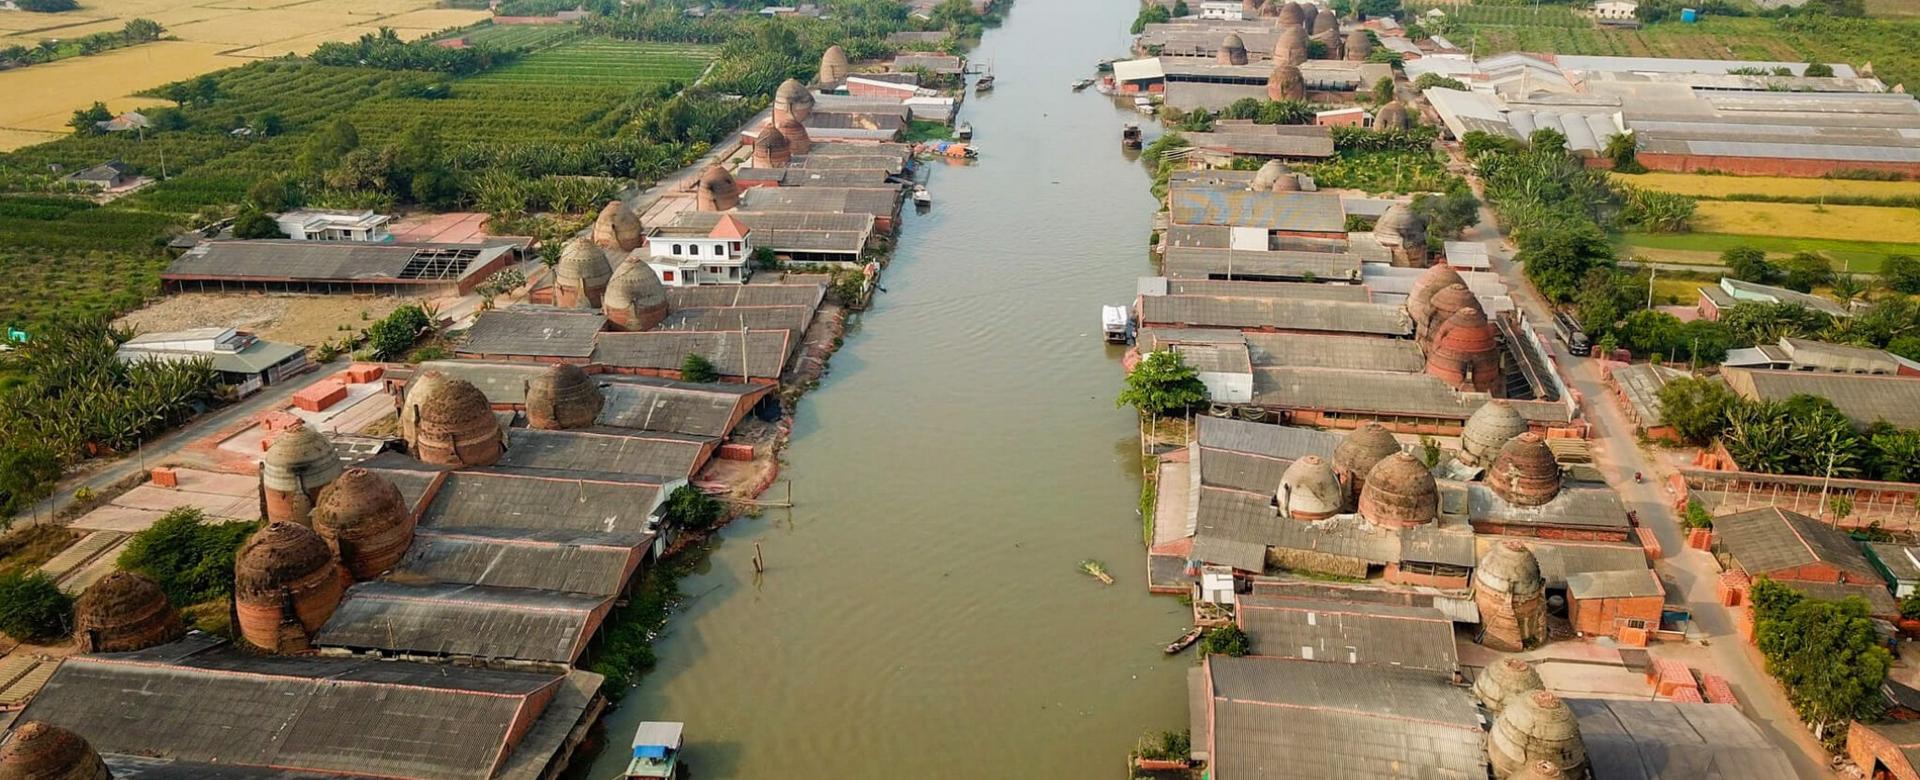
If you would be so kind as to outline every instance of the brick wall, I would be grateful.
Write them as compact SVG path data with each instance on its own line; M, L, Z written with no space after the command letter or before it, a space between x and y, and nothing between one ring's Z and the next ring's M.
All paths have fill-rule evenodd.
M1667 154L1642 152L1635 157L1644 166L1653 171L1672 172L1718 171L1739 175L1760 175L1806 177L1821 177L1838 170L1881 170L1901 172L1913 176L1920 175L1920 163L1850 161Z

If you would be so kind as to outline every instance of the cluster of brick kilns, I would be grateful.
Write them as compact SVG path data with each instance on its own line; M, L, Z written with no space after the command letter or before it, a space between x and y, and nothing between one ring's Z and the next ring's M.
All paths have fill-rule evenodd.
M1416 338L1424 349L1427 359L1426 372L1458 390L1492 393L1500 388L1503 377L1500 346L1494 325L1488 320L1480 303L1456 271L1445 265L1433 265L1415 282L1407 301L1407 311L1414 321Z
M794 155L804 155L811 151L811 140L804 123L811 116L816 100L806 86L794 79L788 79L777 88L769 121L757 132L752 146L751 157L753 166L759 168L782 168L787 166ZM839 74L833 81L844 79L848 68L844 52L834 45L823 57L820 79L827 81L830 72ZM836 51L838 64L833 63Z
M1356 29L1342 38L1336 14L1331 8L1320 6L1315 12L1311 4L1246 0L1246 13L1250 16L1261 15L1277 17L1281 30L1272 53L1273 69L1268 79L1267 94L1270 101L1304 100L1307 94L1306 85L1300 66L1310 59L1310 41L1320 43L1323 49L1322 59L1363 63L1371 52L1371 39L1364 29ZM1220 63L1227 65L1247 65L1248 59L1244 42L1237 34L1228 33L1217 56Z
M1335 449L1331 463L1313 454L1297 459L1285 471L1275 495L1275 505L1281 515L1292 519L1312 521L1355 510L1365 519L1381 528L1400 529L1430 524L1438 520L1438 486L1425 464L1403 450L1383 426L1372 422L1350 432Z
M1576 717L1565 701L1547 691L1537 671L1523 659L1508 658L1488 666L1476 679L1472 689L1474 695L1495 720L1488 736L1488 750L1495 776L1503 780L1579 780L1589 775L1590 763Z
M181 615L173 608L159 585L145 575L118 569L89 586L76 601L74 611L75 638L80 652L129 652L170 642L183 636L186 630Z
M553 271L553 303L564 308L601 308L614 330L641 331L656 327L667 315L667 295L663 285L648 266L643 229L637 216L623 201L610 201L599 214L589 238L581 237L566 241ZM695 186L710 201L717 195L729 208L738 203L738 189L723 168L716 179L711 169Z

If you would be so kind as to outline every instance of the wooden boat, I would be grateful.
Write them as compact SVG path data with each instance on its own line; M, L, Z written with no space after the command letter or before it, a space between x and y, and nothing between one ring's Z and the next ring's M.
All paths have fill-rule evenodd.
M962 121L956 125L955 134L958 139L964 141L971 140L973 133L973 129L969 123Z
M994 88L995 78L990 65L987 70L977 81L975 85L975 90L976 94L990 91Z
M1196 643L1203 633L1203 629L1195 626L1173 642L1167 645L1164 649L1165 654L1170 655L1177 654Z
M1140 127L1135 123L1129 122L1123 127L1122 136L1122 147L1128 149L1138 149L1142 148L1142 133Z
M1096 81L1091 78L1083 78L1072 82L1072 91L1081 91L1092 85Z
M928 206L932 205L932 200L929 190L923 185L915 185L912 195L914 202L919 206Z

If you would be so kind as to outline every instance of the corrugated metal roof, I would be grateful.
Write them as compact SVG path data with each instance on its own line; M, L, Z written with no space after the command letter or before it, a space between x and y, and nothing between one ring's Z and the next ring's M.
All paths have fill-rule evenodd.
M538 661L569 664L577 660L613 602L610 596L447 583L407 584L374 581L354 585L316 636L316 645L469 658Z
M511 246L459 246L279 240L204 241L170 263L163 276L245 279L288 279L312 281L370 282L439 281L410 274L407 267L417 254L445 251L473 256L455 264L447 282L465 275L467 269L481 267L511 250Z
M441 582L508 588L524 588L612 596L621 595L655 537L650 533L593 533L468 527L455 530L420 528L396 572L402 578L418 577Z
M426 780L483 780L495 775L528 711L538 713L541 697L560 688L562 675L361 659L252 657L224 648L193 654L178 664L139 660L134 656L93 656L70 658L21 717L67 727L83 735L99 751L190 761ZM579 712L554 714L576 721Z
M733 420L770 391L770 386L733 383L699 384L653 377L602 374L592 377L600 386L604 404L595 425L718 438L729 434ZM469 381L479 388L493 405L522 405L527 384L548 369L538 364L451 360L422 362L421 370L434 370Z
M1577 542L1520 537L1519 541L1533 553L1540 566L1543 578L1549 587L1564 588L1570 575L1585 573L1646 570L1649 566L1645 551L1637 545L1625 543ZM1494 545L1510 537L1481 536L1476 538L1475 560L1491 550Z
M1218 778L1296 778L1318 780L1371 780L1384 777L1481 778L1488 772L1484 733L1477 709L1466 690L1451 685L1445 676L1433 672L1257 657L1233 658L1214 654L1205 662L1213 699L1211 773Z
M1272 328L1280 330L1407 335L1412 332L1411 321L1403 309L1387 304L1288 298L1186 295L1145 296L1140 300L1142 322L1147 324L1199 327Z
M1417 344L1413 340L1323 334L1272 333L1246 333L1246 339L1256 366L1273 367L1321 368L1408 373L1422 372L1425 367L1425 358Z
M1249 278L1284 280L1317 279L1359 281L1362 275L1362 258L1355 254L1340 252L1296 251L1260 251L1194 247L1173 245L1165 251L1162 268L1168 278L1183 280L1223 279L1244 280Z
M1364 302L1371 300L1367 287L1352 284L1199 279L1168 280L1166 294L1251 297L1273 297Z
M595 337L606 323L606 318L597 312L575 311L552 308L516 308L481 312L466 333L466 338L456 350L470 354L581 358L592 355Z
M1625 508L1618 493L1606 488L1566 486L1548 503L1537 506L1517 506L1505 501L1484 484L1475 483L1467 486L1471 516L1477 521L1485 521L1503 525L1624 529L1629 526Z
M1333 156L1335 150L1331 136L1286 134L1282 135L1249 133L1191 132L1183 134L1192 147L1237 155L1296 158L1325 158Z
M1345 234L1346 215L1339 196L1331 193L1287 192L1261 192L1239 189L1227 189L1194 185L1174 188L1169 197L1172 223L1258 227L1273 230Z
M1920 381L1910 377L1782 370L1759 370L1725 367L1721 374L1734 392L1749 400L1780 401L1802 394L1826 398L1859 427L1883 420L1901 428L1920 428Z
M1736 707L1713 704L1634 700L1568 698L1565 702L1575 715L1595 777L1622 780L1735 780L1741 778L1790 778L1798 774L1789 759Z
M1609 370L1610 375L1633 409L1640 425L1645 429L1663 425L1662 406L1658 396L1659 390L1672 381L1690 376L1686 371L1649 363L1617 365Z
M1236 620L1249 637L1255 655L1333 662L1377 665L1450 672L1459 666L1452 621L1438 610L1430 607L1403 607L1253 595L1236 599Z
M1330 461L1333 452L1343 438L1341 434L1315 429L1252 422L1229 418L1201 417L1196 440L1200 447L1261 455L1290 461L1308 455L1317 455ZM1277 487L1277 480L1270 487Z
M740 211L840 213L861 213L889 219L897 215L901 198L901 188L895 186L876 188L802 187L755 187L747 189L742 196Z
M509 431L507 449L496 465L530 472L548 472L548 476L563 478L580 474L615 474L627 477L649 477L667 481L689 477L709 453L716 440L709 437L694 437L662 432L635 432L608 434L580 431L562 431L516 428Z
M1860 549L1859 545L1844 533L1808 516L1776 507L1764 507L1714 518L1714 530L1716 539L1744 571L1755 576L1823 562L1840 570L1877 578L1877 574Z
M752 284L748 285L713 285L668 289L669 308L677 309L686 308L740 306L806 306L817 307L824 298L825 286L821 284Z
M1254 395L1255 403L1267 406L1374 414L1420 416L1464 420L1488 399L1483 394L1463 393L1454 390L1438 379L1426 374L1401 374L1392 372L1283 367L1256 367Z
M1869 543L1867 546L1872 557L1881 563L1896 580L1920 581L1920 560L1915 557L1920 552L1920 548L1892 543Z
M1569 594L1576 599L1599 599L1662 596L1664 589L1656 575L1649 569L1577 573L1568 575L1566 585Z
M704 307L686 308L672 311L658 327L663 330L721 331L738 331L744 328L757 329L783 329L795 332L796 341L812 321L814 310L811 306L735 306L731 307Z
M195 762L180 762L136 756L105 753L102 757L115 780L344 780L376 780L362 775L338 775L259 767L243 767Z
M655 515L663 498L660 485L619 483L555 477L539 477L464 471L449 473L422 516L420 526L434 530L511 529L540 532L562 531L577 534L620 533L638 535L649 533L650 516Z
M737 331L655 331L631 333L606 333L598 339L592 361L609 367L679 371L688 355L698 354L710 361L718 373L725 376L740 376L749 370L753 378L778 378L795 343L788 330L761 330L742 334ZM752 365L743 370L743 347Z

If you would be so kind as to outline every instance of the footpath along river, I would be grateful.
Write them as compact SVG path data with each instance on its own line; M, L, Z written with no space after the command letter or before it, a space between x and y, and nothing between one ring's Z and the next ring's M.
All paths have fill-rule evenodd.
M1135 3L1115 0L1019 0L971 56L997 74L997 91L967 100L961 115L975 127L982 159L966 167L931 164L932 211L908 217L877 303L849 332L827 378L801 402L783 476L793 481L796 506L732 524L705 568L680 583L688 600L655 648L661 663L606 721L609 744L592 769L593 780L618 777L634 725L643 720L686 721L689 763L698 778L956 778L1120 776L1124 752L1145 729L1185 728L1184 677L1192 652L1170 660L1159 650L1189 623L1179 601L1145 593L1134 417L1113 404L1122 379L1118 353L1099 341L1099 304L1126 302L1148 265L1145 245L1154 204L1143 167L1122 157L1117 136L1131 114L1100 95L1069 90L1099 59L1124 50ZM1076 568L1086 557L1104 561L1119 582L1105 587ZM758 540L769 568L757 582L750 561Z

